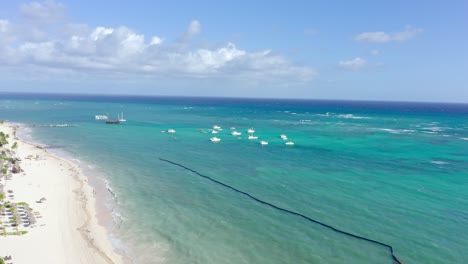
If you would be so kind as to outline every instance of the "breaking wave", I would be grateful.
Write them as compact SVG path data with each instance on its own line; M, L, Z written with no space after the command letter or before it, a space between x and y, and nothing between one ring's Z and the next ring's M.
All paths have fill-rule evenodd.
M388 132L390 133L393 134L398 134L411 133L415 132L415 130L407 129L395 129L383 128L379 128L375 130Z
M435 161L431 161L431 163L440 165L447 164L448 164L448 162L433 160Z
M340 114L329 112L328 112L324 114L315 114L315 116L324 117L340 118L345 119L372 119L371 117L359 116L358 116L351 114Z
M41 124L37 125L30 125L33 127L78 127L78 125L76 124Z

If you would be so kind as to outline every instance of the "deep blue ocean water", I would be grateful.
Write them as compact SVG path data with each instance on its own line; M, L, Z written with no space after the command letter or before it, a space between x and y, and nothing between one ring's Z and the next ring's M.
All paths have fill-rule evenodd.
M464 263L467 257L468 223L468 104L343 101L163 97L15 94L0 94L0 119L25 124L24 134L53 151L59 151L79 160L87 169L89 177L108 183L105 203L115 218L111 228L114 243L136 263L193 263L214 264L237 263L393 263L387 248L340 234L296 216L273 209L179 167L158 159L163 158L182 164L203 174L283 208L300 213L356 235L367 237L393 246L396 254L404 263ZM107 114L113 119L123 111L127 123L107 126L103 121L94 120L94 115ZM254 128L259 140L247 140L247 128ZM287 146L280 136L285 133L295 146ZM223 128L218 134L210 134L214 124ZM238 137L231 136L231 126L243 134ZM217 144L209 141L213 135L222 139ZM260 146L260 140L269 141L268 146ZM176 133L163 133L169 129L175 129Z

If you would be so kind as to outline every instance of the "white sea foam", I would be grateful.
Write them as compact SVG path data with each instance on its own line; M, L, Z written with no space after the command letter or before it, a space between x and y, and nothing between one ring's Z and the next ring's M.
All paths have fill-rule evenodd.
M426 127L422 128L424 130L428 130L434 132L439 132L444 130L444 128L440 127Z
M113 221L114 221L114 225L115 223L118 227L119 226L127 219L115 208L114 208L111 213Z
M332 112L328 112L324 114L316 114L313 116L326 117L340 118L347 119L372 119L371 117L359 116L358 116L351 114L337 114Z
M415 132L415 130L407 129L396 129L382 128L380 128L376 130L383 131L384 131L394 134L400 134L407 133L411 133Z
M117 195L114 191L110 185L109 181L106 179L104 179L105 187L109 193L110 193L113 198L114 198L115 202L117 202Z
M371 119L370 117L356 116L352 114L340 114L336 117L340 118L353 119Z
M306 123L310 123L313 121L311 120L305 119L307 120L299 120L299 122L303 124Z
M337 114L330 112L328 112L324 114L314 114L314 116L327 117L332 116Z
M38 125L33 125L31 126L42 127L78 127L78 125L76 124L40 124Z
M468 140L468 138L459 138L463 140Z
M434 160L432 161L431 162L431 163L440 165L447 164L449 163L447 162Z

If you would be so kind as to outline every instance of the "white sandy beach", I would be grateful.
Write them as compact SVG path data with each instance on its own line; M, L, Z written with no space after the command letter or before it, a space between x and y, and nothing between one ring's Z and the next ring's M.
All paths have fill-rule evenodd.
M12 190L13 198L7 196L6 201L28 203L30 207L39 212L36 223L32 227L20 228L29 232L23 235L0 235L0 257L12 255L12 259L5 262L17 264L44 263L123 263L123 258L113 250L104 227L98 224L96 213L96 202L93 189L88 183L87 178L80 171L78 166L51 154L37 146L14 138L13 124L5 123L0 125L0 131L10 134L9 143L18 142L17 156L21 159L21 167L23 172L12 175L10 180L5 181L3 176L1 182L4 186L4 191ZM43 203L37 203L41 198L47 198ZM27 158L33 155L33 159Z

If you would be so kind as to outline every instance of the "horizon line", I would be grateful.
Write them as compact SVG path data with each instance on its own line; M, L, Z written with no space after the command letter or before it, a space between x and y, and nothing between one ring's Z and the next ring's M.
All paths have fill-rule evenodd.
M71 96L103 97L127 97L142 98L146 97L153 98L195 98L218 99L232 99L255 100L263 100L286 101L333 101L354 102L397 103L413 103L448 104L455 104L468 105L468 102L458 102L436 101L405 101L373 99L335 99L327 98L323 99L317 98L287 98L265 97L253 97L231 96L214 96L192 95L168 95L146 94L126 94L118 93L114 94L94 93L65 92L18 92L0 91L0 95L48 95Z

